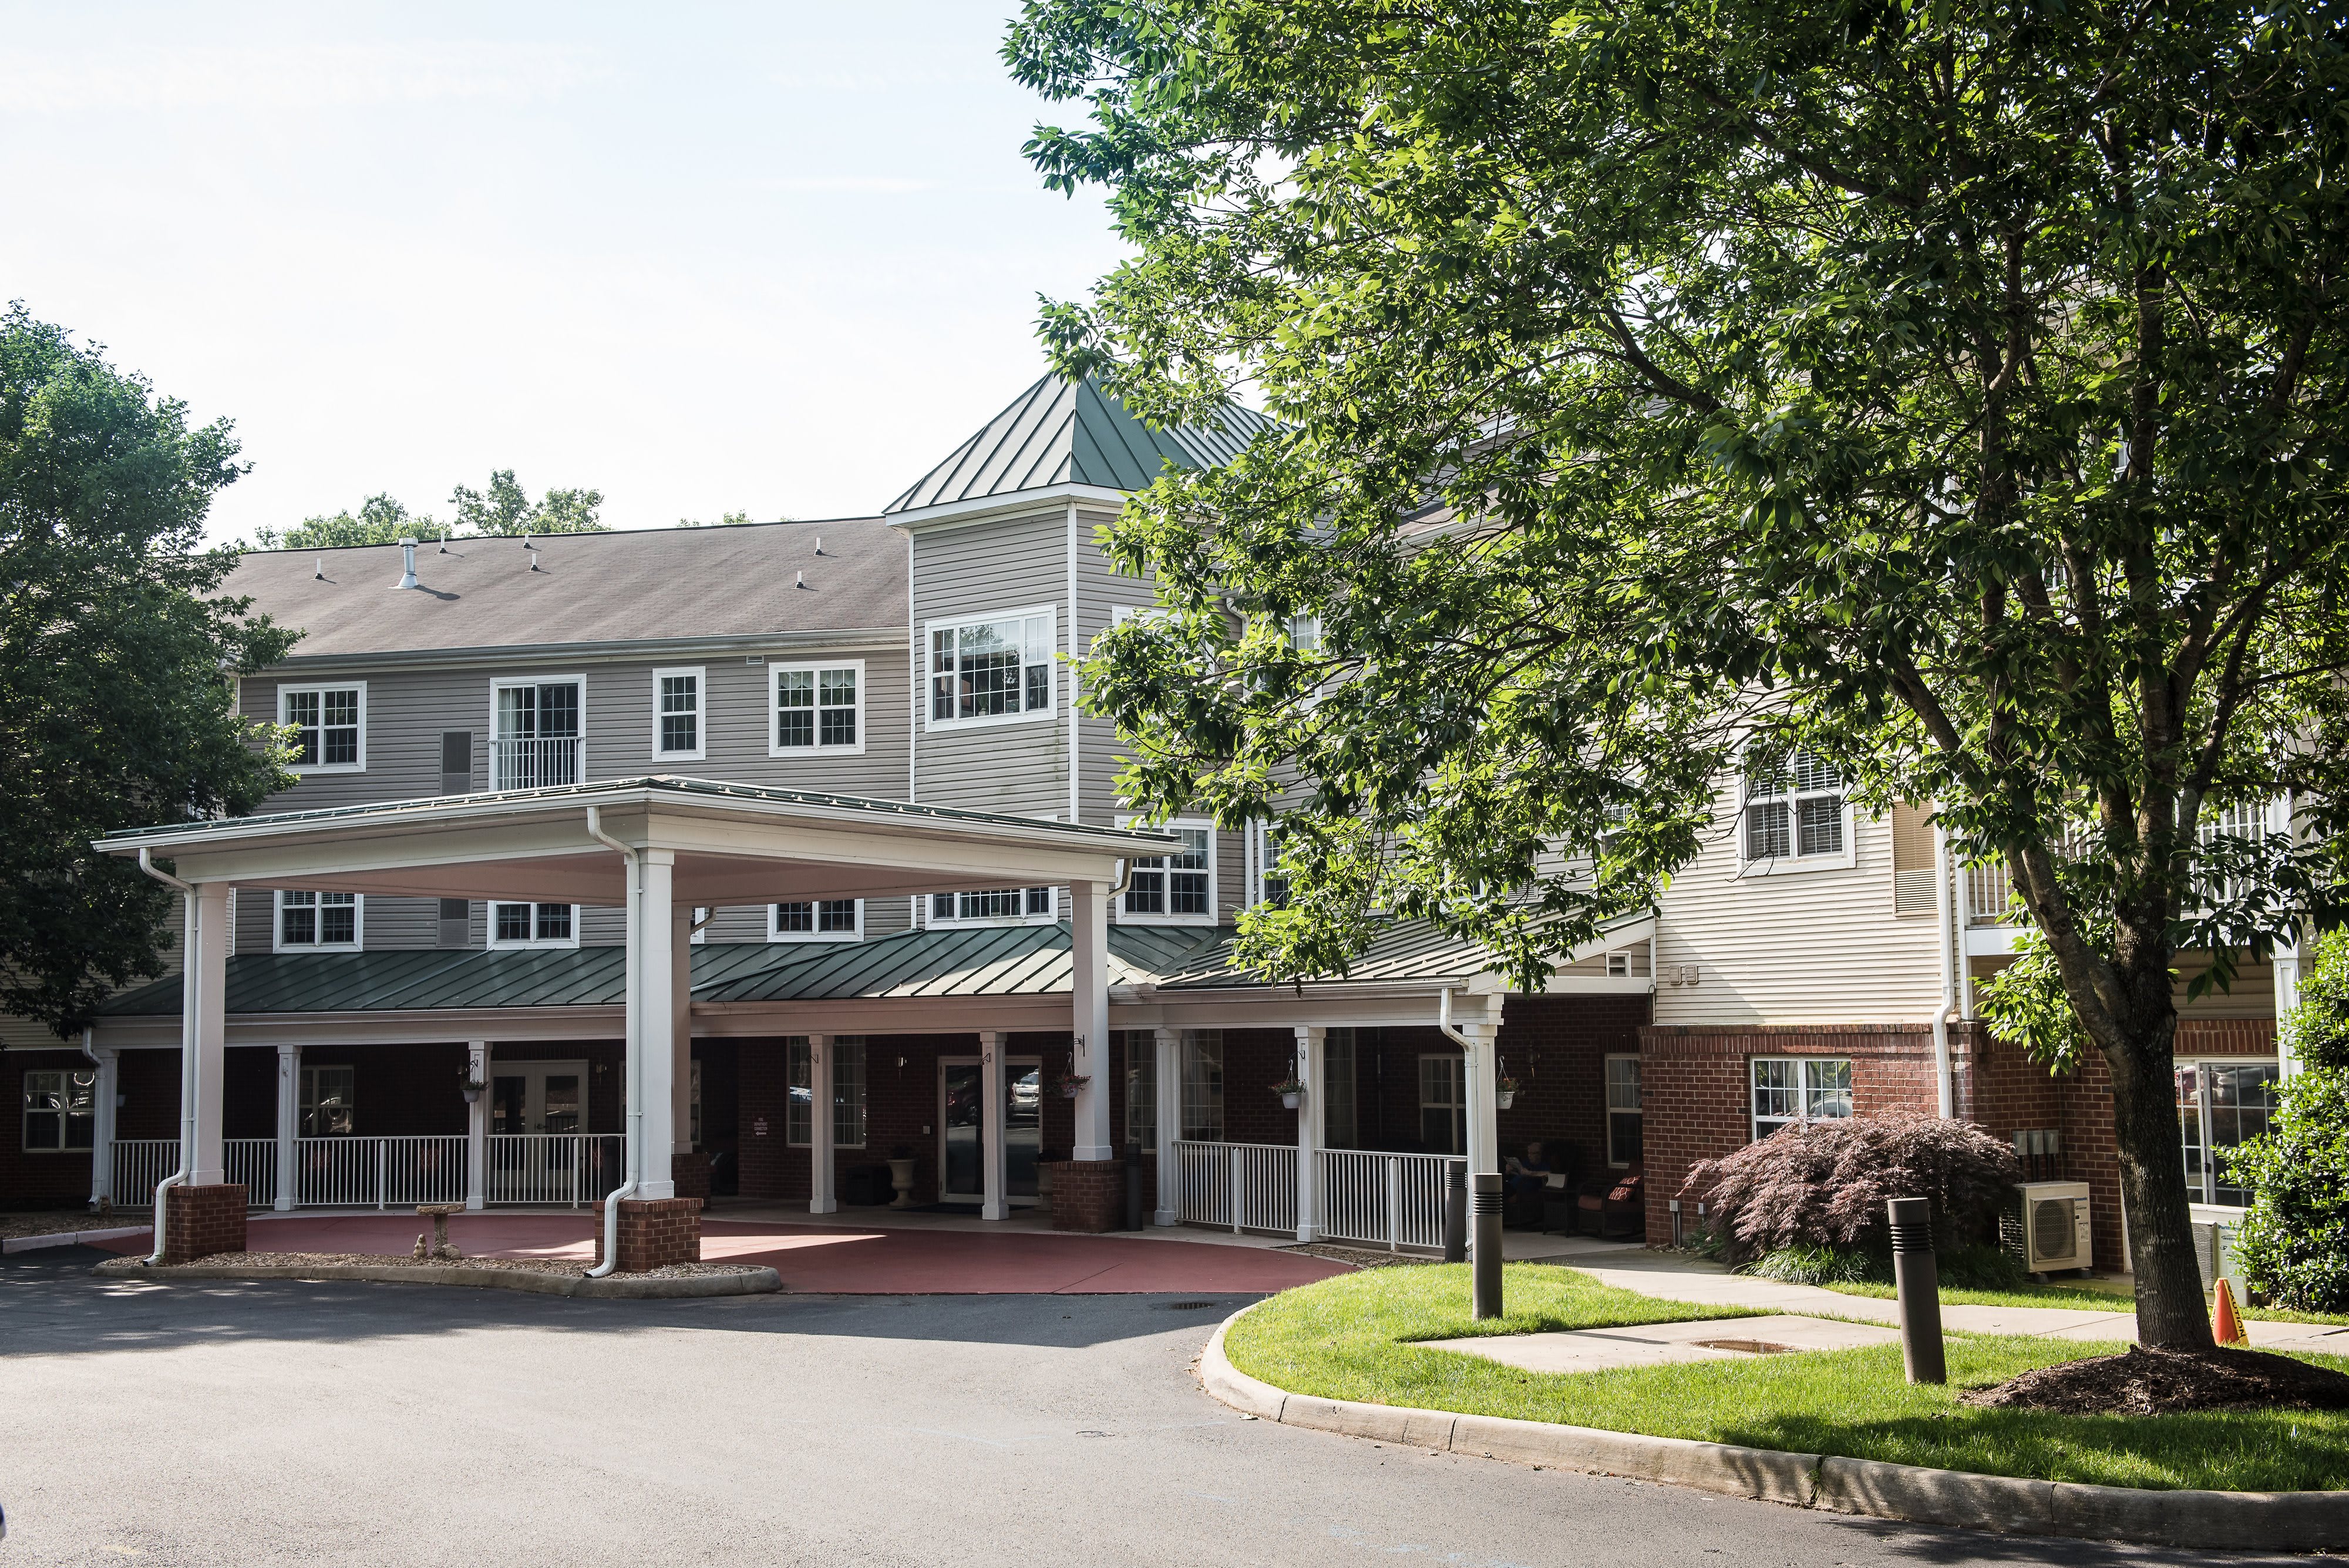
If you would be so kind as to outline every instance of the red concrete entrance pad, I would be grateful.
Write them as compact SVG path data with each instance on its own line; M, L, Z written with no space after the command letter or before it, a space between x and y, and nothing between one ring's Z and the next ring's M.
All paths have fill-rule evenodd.
M704 1219L701 1227L701 1256L707 1262L753 1262L773 1266L789 1293L865 1294L1124 1293L1250 1293L1276 1292L1349 1271L1345 1265L1314 1256L1215 1242L1021 1231L834 1227ZM425 1222L396 1212L380 1215L254 1218L247 1244L253 1251L406 1254ZM451 1216L450 1241L470 1256L589 1258L599 1215L501 1213ZM100 1244L126 1255L151 1245L139 1237Z

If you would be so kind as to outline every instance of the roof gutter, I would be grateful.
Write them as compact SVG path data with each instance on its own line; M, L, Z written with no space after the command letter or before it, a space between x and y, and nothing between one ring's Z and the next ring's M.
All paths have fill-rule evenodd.
M815 631L751 633L685 639L595 639L574 642L518 645L475 645L412 650L390 649L288 656L271 670L313 671L350 668L483 663L524 664L568 662L583 657L654 655L667 659L701 653L756 652L765 649L818 649L842 647L895 649L902 643L901 630L892 627Z
M162 1179L154 1191L153 1251L145 1262L148 1266L160 1265L165 1253L167 1201L165 1195L169 1189L186 1184L190 1177L196 1137L197 1068L200 1054L193 1033L198 1026L196 1010L182 1003L180 1097L181 1108L180 1158L175 1170ZM138 867L150 877L181 892L186 907L182 930L192 928L196 919L196 892L191 885L154 867L148 846L139 846ZM184 999L196 983L196 976L188 969L189 956L183 950L182 993Z
M643 1051L640 988L636 972L641 915L641 857L636 849L603 831L598 805L590 805L585 807L587 834L621 855L626 867L626 922L627 942L625 1022L626 1075L629 1126L626 1141L625 1183L608 1194L605 1201L603 1262L589 1271L587 1278L603 1278L616 1268L619 1204L639 1192L642 1179L644 1109L641 1074Z

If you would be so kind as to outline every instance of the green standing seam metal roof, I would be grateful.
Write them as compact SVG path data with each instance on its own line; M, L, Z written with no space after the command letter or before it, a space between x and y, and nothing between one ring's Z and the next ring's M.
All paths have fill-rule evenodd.
M1072 987L1070 927L1061 924L913 931L853 943L709 943L690 950L692 995L698 1002L729 1003L1066 994ZM625 999L624 950L610 945L566 950L417 950L336 954L247 954L230 958L225 1007L230 1014L327 1013L617 1005ZM1232 960L1233 928L1158 928L1112 925L1109 930L1109 980L1115 987L1152 984L1169 990L1267 988L1292 984L1240 969ZM1375 939L1342 976L1309 977L1305 983L1403 983L1464 980L1498 968L1491 950L1415 921L1401 923ZM102 1017L178 1015L181 1004L180 979L175 975L114 997L98 1009ZM1640 910L1610 923L1616 929L1649 917Z
M1257 432L1273 423L1268 417L1234 403L1227 406L1219 426L1179 426L1153 430L1089 378L1076 382L1048 373L884 510L885 514L1070 484L1130 492L1147 488L1169 466L1181 470L1216 467L1233 460Z

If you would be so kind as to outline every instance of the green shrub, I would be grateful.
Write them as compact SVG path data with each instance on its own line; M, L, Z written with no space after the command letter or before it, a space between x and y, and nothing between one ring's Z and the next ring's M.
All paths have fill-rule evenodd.
M1789 1282L1814 1285L1847 1282L1889 1282L1893 1277L1889 1252L1878 1253L1863 1248L1826 1244L1800 1243L1770 1251L1739 1268L1738 1272Z
M2235 1252L2251 1291L2266 1303L2303 1312L2349 1312L2349 930L2333 932L2315 944L2298 1004L2279 1031L2299 1067L2283 1085L2271 1132L2239 1147L2227 1159L2231 1179L2255 1194L2235 1238Z

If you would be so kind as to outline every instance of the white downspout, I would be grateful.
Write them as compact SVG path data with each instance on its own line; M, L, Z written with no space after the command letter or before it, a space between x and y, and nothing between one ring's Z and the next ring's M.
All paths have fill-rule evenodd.
M1477 1172L1480 1118L1486 1114L1482 1070L1476 1042L1454 1026L1451 987L1440 988L1437 1026L1444 1034L1461 1046L1464 1055L1464 1086L1467 1093L1466 1116L1470 1161L1471 1177ZM1497 1146L1491 1149L1481 1151L1497 1172L1500 1167Z
M618 1205L636 1195L641 1184L643 1096L641 1085L636 1080L642 1055L636 950L639 930L640 860L636 850L602 831L598 806L585 807L588 835L621 854L626 867L626 939L628 950L623 967L627 978L624 1007L625 1082L628 1106L624 1184L606 1196L604 1220L604 1262L588 1271L588 1278L602 1278L616 1268Z
M191 1035L192 1002L191 989L198 981L193 956L182 950L182 1000L183 1031L181 1049L180 1158L177 1169L160 1181L154 1193L153 1252L144 1261L148 1266L160 1266L164 1255L166 1234L166 1189L187 1182L191 1172L195 1139L197 1050ZM181 893L187 912L183 919L183 950L187 945L186 933L195 923L196 895L193 887L153 866L149 846L140 846L137 862L143 872Z
M1936 887L1936 930L1940 949L1940 992L1930 1019L1937 1078L1938 1116L1947 1119L1955 1116L1954 1078L1949 1031L1949 1014L1957 1002L1956 937L1953 923L1956 902L1952 893L1953 867L1944 828L1937 820L1934 826Z

